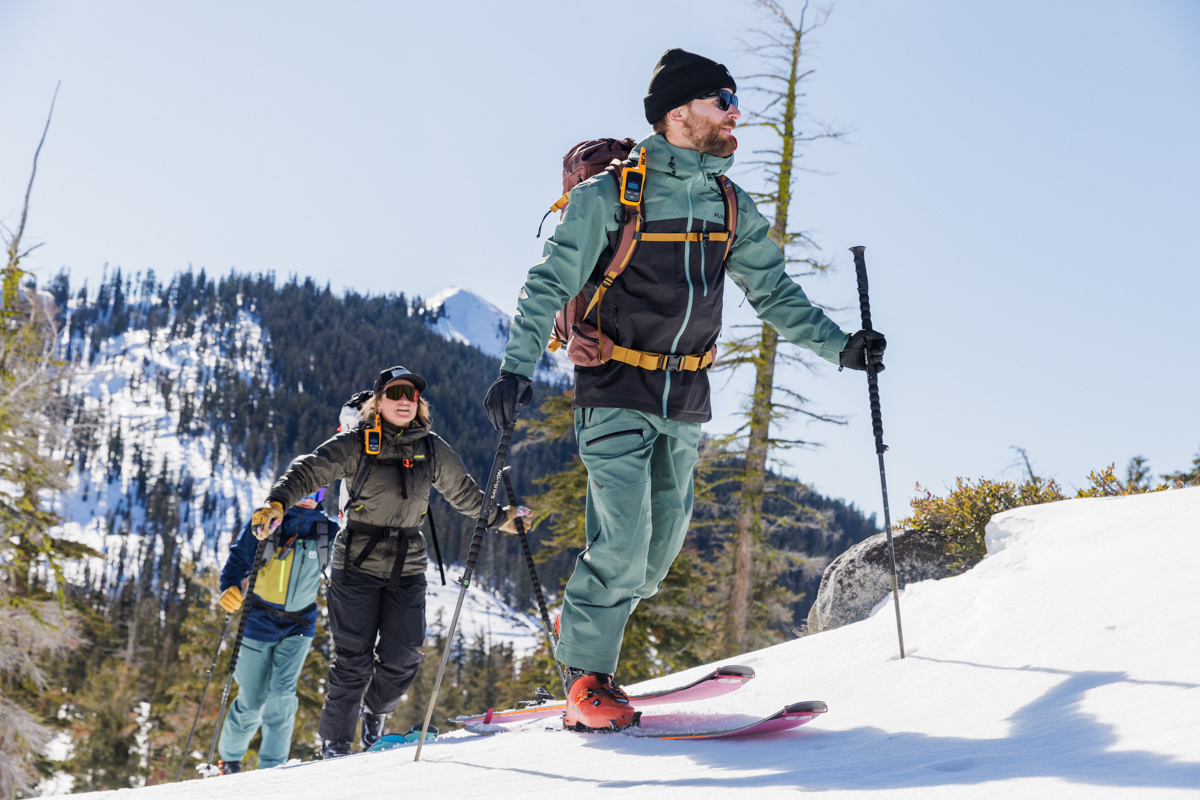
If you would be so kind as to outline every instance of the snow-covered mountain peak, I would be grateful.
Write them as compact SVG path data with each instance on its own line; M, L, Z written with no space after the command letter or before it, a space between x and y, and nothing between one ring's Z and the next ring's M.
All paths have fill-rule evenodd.
M474 347L495 358L501 358L509 337L512 315L503 311L491 302L466 287L455 286L446 288L424 301L425 308L438 314L433 326L444 338ZM555 383L573 380L573 366L561 351L554 353L545 353L537 366L535 377Z

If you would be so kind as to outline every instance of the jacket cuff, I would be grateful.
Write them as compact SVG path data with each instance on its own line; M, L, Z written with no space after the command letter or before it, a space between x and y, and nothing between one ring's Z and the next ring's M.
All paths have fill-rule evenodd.
M535 369L536 364L532 363L519 362L511 358L505 357L501 365L501 370L510 372L532 379Z
M820 348L816 350L817 354L834 365L839 365L840 361L839 357L850 337L850 335L842 331L839 335L832 337L825 342Z

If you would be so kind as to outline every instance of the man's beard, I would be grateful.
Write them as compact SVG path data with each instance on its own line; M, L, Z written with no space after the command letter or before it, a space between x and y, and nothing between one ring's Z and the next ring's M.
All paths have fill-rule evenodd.
M711 154L722 158L731 156L736 148L736 142L731 133L727 138L723 138L721 128L723 123L710 120L701 116L689 114L683 121L684 128L696 149L702 153ZM730 128L734 127L735 123L730 122Z

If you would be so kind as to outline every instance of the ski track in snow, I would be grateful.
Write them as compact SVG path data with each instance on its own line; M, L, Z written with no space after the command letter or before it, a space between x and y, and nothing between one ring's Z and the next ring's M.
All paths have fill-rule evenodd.
M656 798L792 797L797 791L820 791L836 797L941 798L1061 798L1194 797L1200 795L1200 670L1197 666L1200 542L1200 488L1129 497L1074 500L1000 513L988 527L988 558L965 575L910 585L900 595L908 657L900 661L891 603L859 623L720 662L753 666L758 677L742 690L715 700L659 709L720 715L765 714L797 700L825 700L830 712L796 731L745 740L674 742L547 730L547 719L488 739L457 731L425 747L421 763L412 763L414 748L135 791L153 798L284 798L294 800L390 795L590 798L624 790L650 790ZM685 682L711 669L707 666L631 688L637 690Z

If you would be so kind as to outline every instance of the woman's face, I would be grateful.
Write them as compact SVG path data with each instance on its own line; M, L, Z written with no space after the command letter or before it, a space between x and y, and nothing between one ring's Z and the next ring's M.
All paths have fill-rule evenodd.
M399 400L390 400L383 391L377 397L377 407L385 420L396 427L405 428L409 426L416 416L418 409L418 400L415 398L410 400L402 395ZM401 379L390 382L387 386L403 385L414 386L409 381Z

